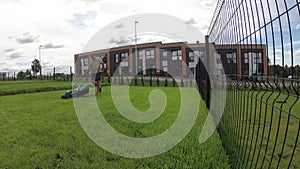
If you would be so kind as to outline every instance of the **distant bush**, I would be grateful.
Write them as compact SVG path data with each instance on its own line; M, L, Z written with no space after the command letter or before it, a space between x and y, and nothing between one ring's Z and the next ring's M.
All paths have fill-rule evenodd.
M142 75L141 80L142 86L144 86L144 80Z
M168 81L166 77L165 80L165 85L163 86L167 87L168 85Z
M138 85L137 82L137 77L135 77L134 80L134 85L137 86Z
M173 81L173 87L176 87L176 82L174 78L172 79Z
M152 76L150 76L150 79L149 84L151 88L152 86Z

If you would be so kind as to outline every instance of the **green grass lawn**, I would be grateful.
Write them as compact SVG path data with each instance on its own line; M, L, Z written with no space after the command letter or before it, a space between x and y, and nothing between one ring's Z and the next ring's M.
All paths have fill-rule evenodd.
M26 81L0 81L0 95L9 95L25 93L30 93L42 91L45 91L46 89L51 90L58 90L67 89L72 87L72 82L68 81L61 81L41 80L28 80Z
M276 92L265 91L243 90L237 90L236 92L228 91L228 98L230 101L227 106L227 113L223 115L223 120L227 125L227 132L230 133L229 140L236 140L235 144L229 143L231 145L235 145L230 149L239 149L240 152L234 158L243 160L245 164L249 163L248 167L250 167L250 163L253 162L251 168L263 166L262 168L268 168L269 164L267 160L272 160L271 164L271 168L276 168L276 167L280 158L279 168L287 168L293 153L294 146L296 145L296 148L290 168L300 168L300 163L299 159L300 153L300 143L299 138L296 144L298 130L300 125L299 115L300 109L299 99L295 96L288 96L288 95ZM284 146L283 152L281 153L283 146ZM266 158L264 160L264 153Z
M0 102L1 106L0 113L0 168L121 168L181 168L229 168L228 160L219 137L216 131L211 138L203 144L199 144L198 139L207 114L204 103L201 101L200 109L196 123L187 137L171 150L158 156L141 159L134 159L118 156L110 153L97 146L85 133L80 125L73 107L73 99L63 100L59 98L66 91L54 91L54 92L23 94L12 96L0 96ZM156 120L148 124L141 124L132 122L124 118L118 113L113 104L110 92L110 87L103 87L103 93L97 96L97 100L100 108L104 116L111 126L120 132L129 136L136 137L149 137L158 134L170 127L178 115L179 101L180 95L177 88L162 87L158 89L164 90L168 100L165 112ZM148 102L148 95L152 90L158 88L143 87L130 87L130 98L133 104L140 110L146 110L150 105ZM1 87L7 87L0 82Z

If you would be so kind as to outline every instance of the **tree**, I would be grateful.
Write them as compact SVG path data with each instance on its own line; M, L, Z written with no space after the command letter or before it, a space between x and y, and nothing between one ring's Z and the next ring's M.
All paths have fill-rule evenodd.
M297 77L299 79L300 78L299 74L300 76L300 66L298 65L296 65L295 68L295 70L294 70Z
M285 65L284 70L285 77L283 78L285 78L291 75L292 73L291 69L292 70L292 68L291 68L287 65Z
M25 72L21 71L17 73L17 79L23 80L27 77L26 76Z
M270 65L269 68L269 75L274 75L278 77L282 77L283 73L283 67L279 65Z
M36 59L32 62L31 69L32 71L34 76L37 76L37 73L40 72L41 68L40 61Z
M31 72L28 68L25 73L26 78L30 78L31 80L32 74L31 76Z

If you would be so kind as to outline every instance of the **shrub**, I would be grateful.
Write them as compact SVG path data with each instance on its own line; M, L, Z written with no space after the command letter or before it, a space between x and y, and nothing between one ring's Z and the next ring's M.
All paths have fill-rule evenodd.
M135 77L134 80L134 85L137 86L137 77Z
M173 87L176 87L176 82L174 78L173 79Z
M142 86L144 86L144 80L142 75L141 80Z
M184 87L183 77L182 79L181 77L181 87Z
M108 76L108 83L112 82L111 81L111 78L109 74Z
M120 81L120 85L124 85L124 80L122 76L121 75Z
M149 84L151 88L152 86L152 76L150 76L150 79Z
M166 77L165 80L165 85L163 86L167 87L168 85L168 81Z

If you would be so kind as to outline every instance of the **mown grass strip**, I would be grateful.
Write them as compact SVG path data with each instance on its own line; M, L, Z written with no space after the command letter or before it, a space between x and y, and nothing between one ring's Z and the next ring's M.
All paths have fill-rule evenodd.
M207 115L207 111L202 100L197 120L195 125L185 139L169 151L160 155L153 157L141 159L134 159L117 156L106 151L93 142L89 138L81 127L75 112L72 99L64 100L59 98L65 91L54 91L54 92L9 96L0 97L0 129L1 133L0 138L0 168L105 168L124 169L131 168L159 168L163 169L176 168L229 168L228 160L216 131L209 140L203 144L198 144L198 138ZM132 137L147 137L159 134L169 128L177 117L178 112L176 110L181 106L178 104L179 96L178 89L171 87L163 87L157 89L164 91L168 99L167 107L161 117L151 123L143 125L129 121L120 115L115 108L111 98L110 87L103 87L103 93L96 96L99 108L109 123L118 131ZM153 90L158 88L143 87L130 87L130 98L133 104L138 110L146 110L150 105L148 101L148 94Z

